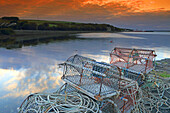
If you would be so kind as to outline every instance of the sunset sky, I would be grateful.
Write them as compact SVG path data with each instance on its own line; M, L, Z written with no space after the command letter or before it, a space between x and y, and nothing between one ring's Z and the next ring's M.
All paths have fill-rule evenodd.
M147 30L151 29L170 30L170 0L0 0L0 17L5 16L17 16L21 18L22 19L33 19L65 21L85 22L106 23L111 24L118 27L122 27L136 29L143 29Z

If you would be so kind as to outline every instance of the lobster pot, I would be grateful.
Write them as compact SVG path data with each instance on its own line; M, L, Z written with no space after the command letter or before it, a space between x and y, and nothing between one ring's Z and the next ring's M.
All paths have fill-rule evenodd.
M154 50L138 49L121 48L116 48L118 47L114 48L115 49L111 51L110 55L111 59L110 64L112 64L119 67L123 69L130 69L128 70L138 74L139 73L149 73L154 67L154 59L156 56L156 55Z
M144 76L144 75L139 73L137 74L130 71L129 72L127 68L124 72L124 77L131 79L138 82L139 86L144 83L143 82L143 81L145 77Z
M76 55L71 57L64 63L59 65L63 65L64 66L64 70L62 78L65 82L75 88L81 92L86 94L93 98L93 99L100 100L104 98L109 97L115 95L117 95L117 93L119 82L119 72L117 67L116 66L112 66L109 64L101 62L96 62L95 60L84 57L79 55Z

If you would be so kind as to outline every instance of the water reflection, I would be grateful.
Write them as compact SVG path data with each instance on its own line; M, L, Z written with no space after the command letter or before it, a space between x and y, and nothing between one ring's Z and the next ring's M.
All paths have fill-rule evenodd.
M0 38L0 47L3 47L8 49L21 48L24 46L36 46L36 45L45 43L47 44L51 42L60 41L73 39L76 37L73 35L68 35L71 33L67 33L68 32L64 33L59 33L51 35L44 34L43 36L43 32L40 36L40 33L38 36L38 34L34 36L33 34L33 36L29 35L33 33L25 34L20 36L12 37L4 38L6 39Z
M123 34L117 33L82 33L77 36L80 38L123 38L136 39L144 39L146 38L135 36L128 36Z
M157 55L158 55L157 59L170 58L170 48L169 41L170 43L169 33L163 34L159 33L159 35L154 34L126 33L112 34L104 33L106 34L94 34L100 37L98 40L92 33L89 40L88 37L84 37L84 39L68 40L52 43L47 44L43 44L36 46L31 46L23 47L18 49L8 50L0 47L0 54L1 52L0 59L0 110L5 113L8 112L13 113L17 112L16 109L21 103L26 96L31 93L40 92L53 92L64 83L61 79L62 71L58 68L58 64L65 61L69 57L77 53L81 55L95 59L98 61L103 61L109 63L109 54L113 48L117 46L122 47L152 49L156 50ZM84 34L88 36L89 34ZM80 36L83 37L84 35ZM105 37L102 36L105 35Z
M62 75L61 71L58 67L57 65L39 65L41 66L26 68L22 68L18 70L12 69L0 69L0 76L1 74L0 83L0 93L1 91L0 98L0 105L2 105L0 108L1 109L3 109L0 111L9 112L17 112L16 109L21 103L25 97L32 93L43 92L53 92L57 90L63 83L63 81L61 81L61 75ZM9 107L12 105L9 103L13 103L15 107L15 109L11 108L12 109L5 109L2 107ZM3 100L4 101L7 102L9 98L13 100L8 103L4 104ZM14 104L16 102L19 104Z
M0 80L1 84L1 87L3 87L3 91L8 92L10 92L6 94L1 96L0 98L13 97L18 97L22 96L23 97L28 94L38 92L42 92L50 88L57 88L57 86L60 86L61 82L60 77L61 79L61 72L57 67L56 65L52 66L48 66L48 65L46 66L42 66L26 69L12 70L14 69L0 69L1 76L2 75L3 75Z

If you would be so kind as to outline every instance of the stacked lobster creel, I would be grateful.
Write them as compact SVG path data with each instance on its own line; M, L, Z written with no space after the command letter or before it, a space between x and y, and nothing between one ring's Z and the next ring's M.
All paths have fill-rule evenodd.
M120 94L113 100L118 107L119 111L122 113L129 113L133 111L135 113L145 113L146 111L146 110L143 103L142 102L142 92L139 86L138 85L137 81L131 80L131 82L129 82L124 79L123 78L120 82L120 88L119 86Z
M110 64L112 64L119 67L123 72L125 77L132 79L136 81L138 81L139 86L140 85L142 84L145 77L148 73L154 69L155 63L155 57L157 56L154 50L139 49L121 48L116 47L116 48L113 49L110 54L111 59Z
M99 101L105 98L113 96L118 94L117 89L118 91L119 81L119 74L118 76L119 71L118 71L116 66L112 66L109 64L102 62L98 62L92 59L87 58L79 55L75 55L71 57L67 60L67 61L61 64L64 68L62 79L67 83L71 85L78 90L88 95L92 98Z
M131 80L133 79L128 79L127 77L121 76L121 69L116 66L101 62L96 62L95 60L89 59L88 58L77 55L70 57L65 63L61 64L64 65L64 71L63 80L70 84L71 85L77 90L88 95L89 96L99 102L100 110L107 108L108 103L111 103L114 108L114 112L129 112L133 110L135 111L133 112L144 112L145 110L141 101L141 91L138 85L137 81Z
M150 74L148 73L154 69L155 63L154 59L156 55L154 50L135 49L121 48L116 48L110 53L111 58L111 62L110 63L117 66L122 70L123 76L134 80L138 82L138 93L133 93L133 90L127 91L132 88L126 88L123 86L125 90L126 91L122 91L123 95L127 98L136 96L140 98L135 102L136 99L130 98L132 99L129 104L133 104L134 108L133 112L148 112L146 113L155 112L165 112L169 113L170 111L170 99L169 92L170 88L167 84L163 83L161 79L156 76L156 73Z
M109 107L106 106L110 104L107 103L111 103L114 108L114 112L129 112L133 109L136 112L140 112L145 111L145 109L142 104L141 99L141 94L140 89L137 82L131 79L129 79L123 76L121 76L121 69L116 66L110 65L106 63L100 62L96 62L95 60L84 57L79 55L76 55L71 57L63 64L65 69L64 74L62 78L68 83L72 85L79 91L88 95L92 98L97 100L101 102L101 104L99 104L100 110L104 111L102 110ZM119 92L120 93L114 93L114 91ZM106 97L106 94L108 98L104 98L102 97ZM99 87L94 87L96 86L101 86ZM105 75L106 76L101 76L101 75ZM110 91L113 91L111 94ZM113 94L115 95L110 95ZM99 98L94 98L97 97ZM100 99L102 98L103 100ZM110 108L109 111L111 110Z

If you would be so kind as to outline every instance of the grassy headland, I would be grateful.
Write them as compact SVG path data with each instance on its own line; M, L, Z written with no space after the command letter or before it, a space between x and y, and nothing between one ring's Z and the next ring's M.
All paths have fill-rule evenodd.
M27 45L29 45L36 44L40 42L45 43L56 40L75 38L74 36L70 36L70 34L82 33L91 32L117 32L126 31L130 29L124 29L112 26L113 25L106 24L86 23L67 22L63 21L57 21L37 20L21 20L17 17L3 17L1 18L0 19L0 46L3 47L10 48L14 45L17 47L21 47L21 43Z
M108 24L104 24L88 23L80 23L72 22L60 21L56 21L38 20L21 20L17 17L3 17L1 18L0 19L0 27L3 28L11 28L15 30L47 30L70 31L101 31L116 32L125 31L126 29L119 28Z

